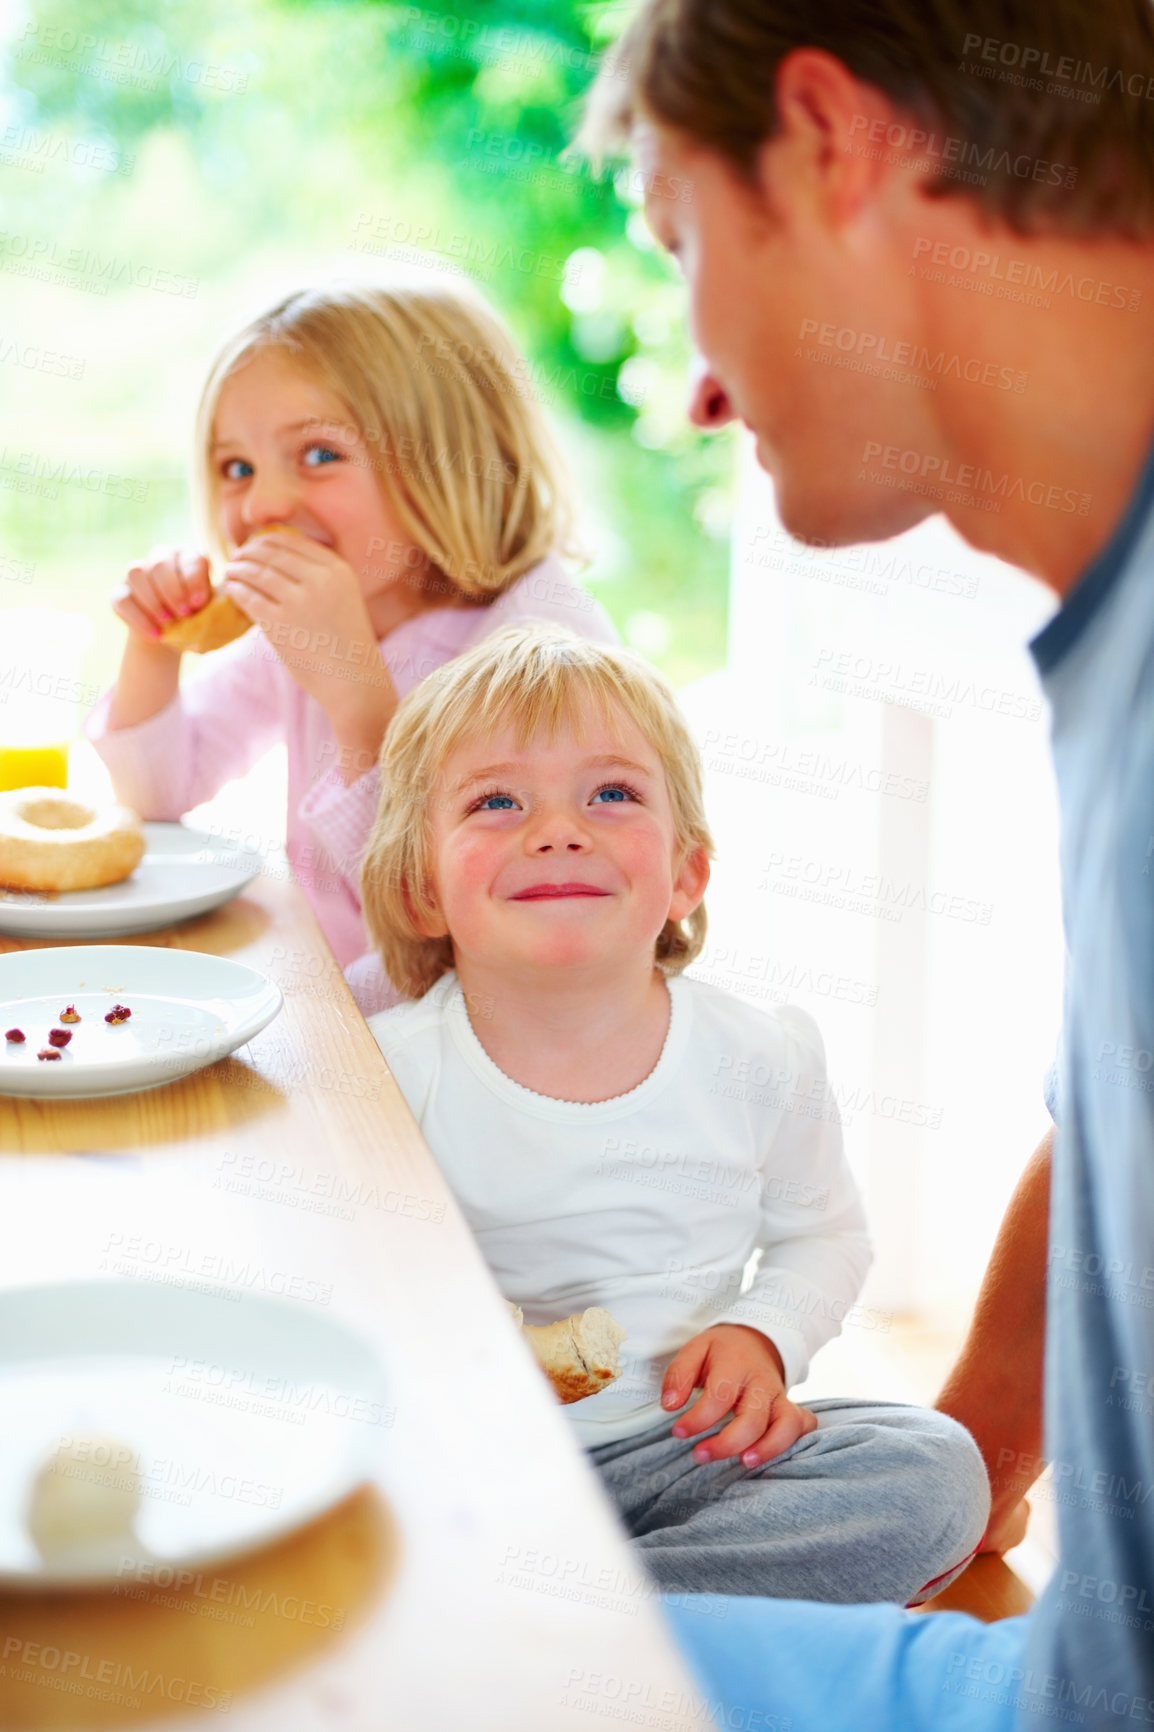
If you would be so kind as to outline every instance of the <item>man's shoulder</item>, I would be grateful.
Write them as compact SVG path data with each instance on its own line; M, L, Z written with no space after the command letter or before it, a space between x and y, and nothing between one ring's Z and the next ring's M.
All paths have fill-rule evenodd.
M1105 547L1084 567L1064 596L1058 610L1029 645L1058 720L1058 734L1064 737L1063 716L1072 704L1079 737L1091 744L1104 726L1113 727L1149 688L1151 676L1151 646L1154 641L1154 448L1135 491ZM1109 667L1110 677L1103 683L1102 667Z

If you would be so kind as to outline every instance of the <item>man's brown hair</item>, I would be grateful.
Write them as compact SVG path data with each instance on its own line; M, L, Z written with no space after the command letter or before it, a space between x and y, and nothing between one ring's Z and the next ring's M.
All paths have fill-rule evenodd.
M646 0L619 43L609 52L596 81L578 144L595 157L618 151L639 117L668 126L724 158L743 179L754 182L759 147L777 131L776 70L786 55L802 46L822 49L839 59L856 78L881 90L911 123L872 137L863 117L861 148L926 162L934 197L965 195L1015 232L1105 232L1140 240L1154 232L1154 11L1149 0L816 0Z

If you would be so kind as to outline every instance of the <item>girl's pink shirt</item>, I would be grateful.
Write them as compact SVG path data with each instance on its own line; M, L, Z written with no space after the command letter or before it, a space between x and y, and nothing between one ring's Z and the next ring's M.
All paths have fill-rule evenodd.
M90 713L84 730L109 769L117 797L149 820L175 820L248 770L269 748L285 742L288 762L287 855L342 969L370 947L361 915L359 868L378 803L379 777L375 767L346 786L337 763L338 748L325 710L302 690L258 629L215 654L163 711L135 727L108 729L109 693ZM616 643L618 635L603 608L550 555L486 607L438 608L406 621L380 642L380 652L401 698L433 670L501 627L532 620L562 622L593 642ZM322 651L329 658L340 658L340 644ZM350 660L349 675L356 678L357 664Z

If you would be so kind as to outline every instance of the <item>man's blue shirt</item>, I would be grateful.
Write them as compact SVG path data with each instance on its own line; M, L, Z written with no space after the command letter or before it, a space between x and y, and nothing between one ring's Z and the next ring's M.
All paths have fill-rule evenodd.
M1108 544L1031 647L1052 709L1052 739L1060 799L1062 886L1068 953L1059 1123L1054 1157L1048 1261L1046 1439L1060 1538L1058 1570L1029 1622L1028 1659L1047 1700L1066 1705L1090 1724L1154 1724L1154 458L1152 453L1125 516Z
M814 1732L999 1732L1054 1723L1087 1728L1154 1725L1154 451L1112 539L1031 646L1052 708L1053 745L1060 796L1063 893L1068 954L1049 1236L1045 1437L1060 1534L1060 1564L1032 1614L987 1626L959 1613L918 1616L888 1605L853 1607L686 1595L665 1610L719 1726Z

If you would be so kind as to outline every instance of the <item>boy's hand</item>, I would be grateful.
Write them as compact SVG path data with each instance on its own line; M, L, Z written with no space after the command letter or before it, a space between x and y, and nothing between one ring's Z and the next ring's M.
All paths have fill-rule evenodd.
M999 1555L1020 1545L1026 1536L1031 1510L1030 1502L1024 1497L1004 1515L999 1518L992 1518L978 1549L980 1553L992 1552Z
M800 1438L818 1427L817 1415L790 1402L786 1393L781 1359L771 1341L758 1330L742 1325L720 1324L701 1332L684 1346L669 1365L662 1384L662 1406L671 1409L681 1408L695 1387L703 1386L703 1395L672 1427L673 1436L688 1437L709 1429L731 1409L734 1419L720 1432L695 1447L694 1458L701 1462L740 1455L744 1466L753 1468L783 1453Z
M130 567L123 585L113 593L112 608L136 636L155 642L165 624L196 612L207 603L212 588L208 558L193 551L171 547L155 549L141 562Z

